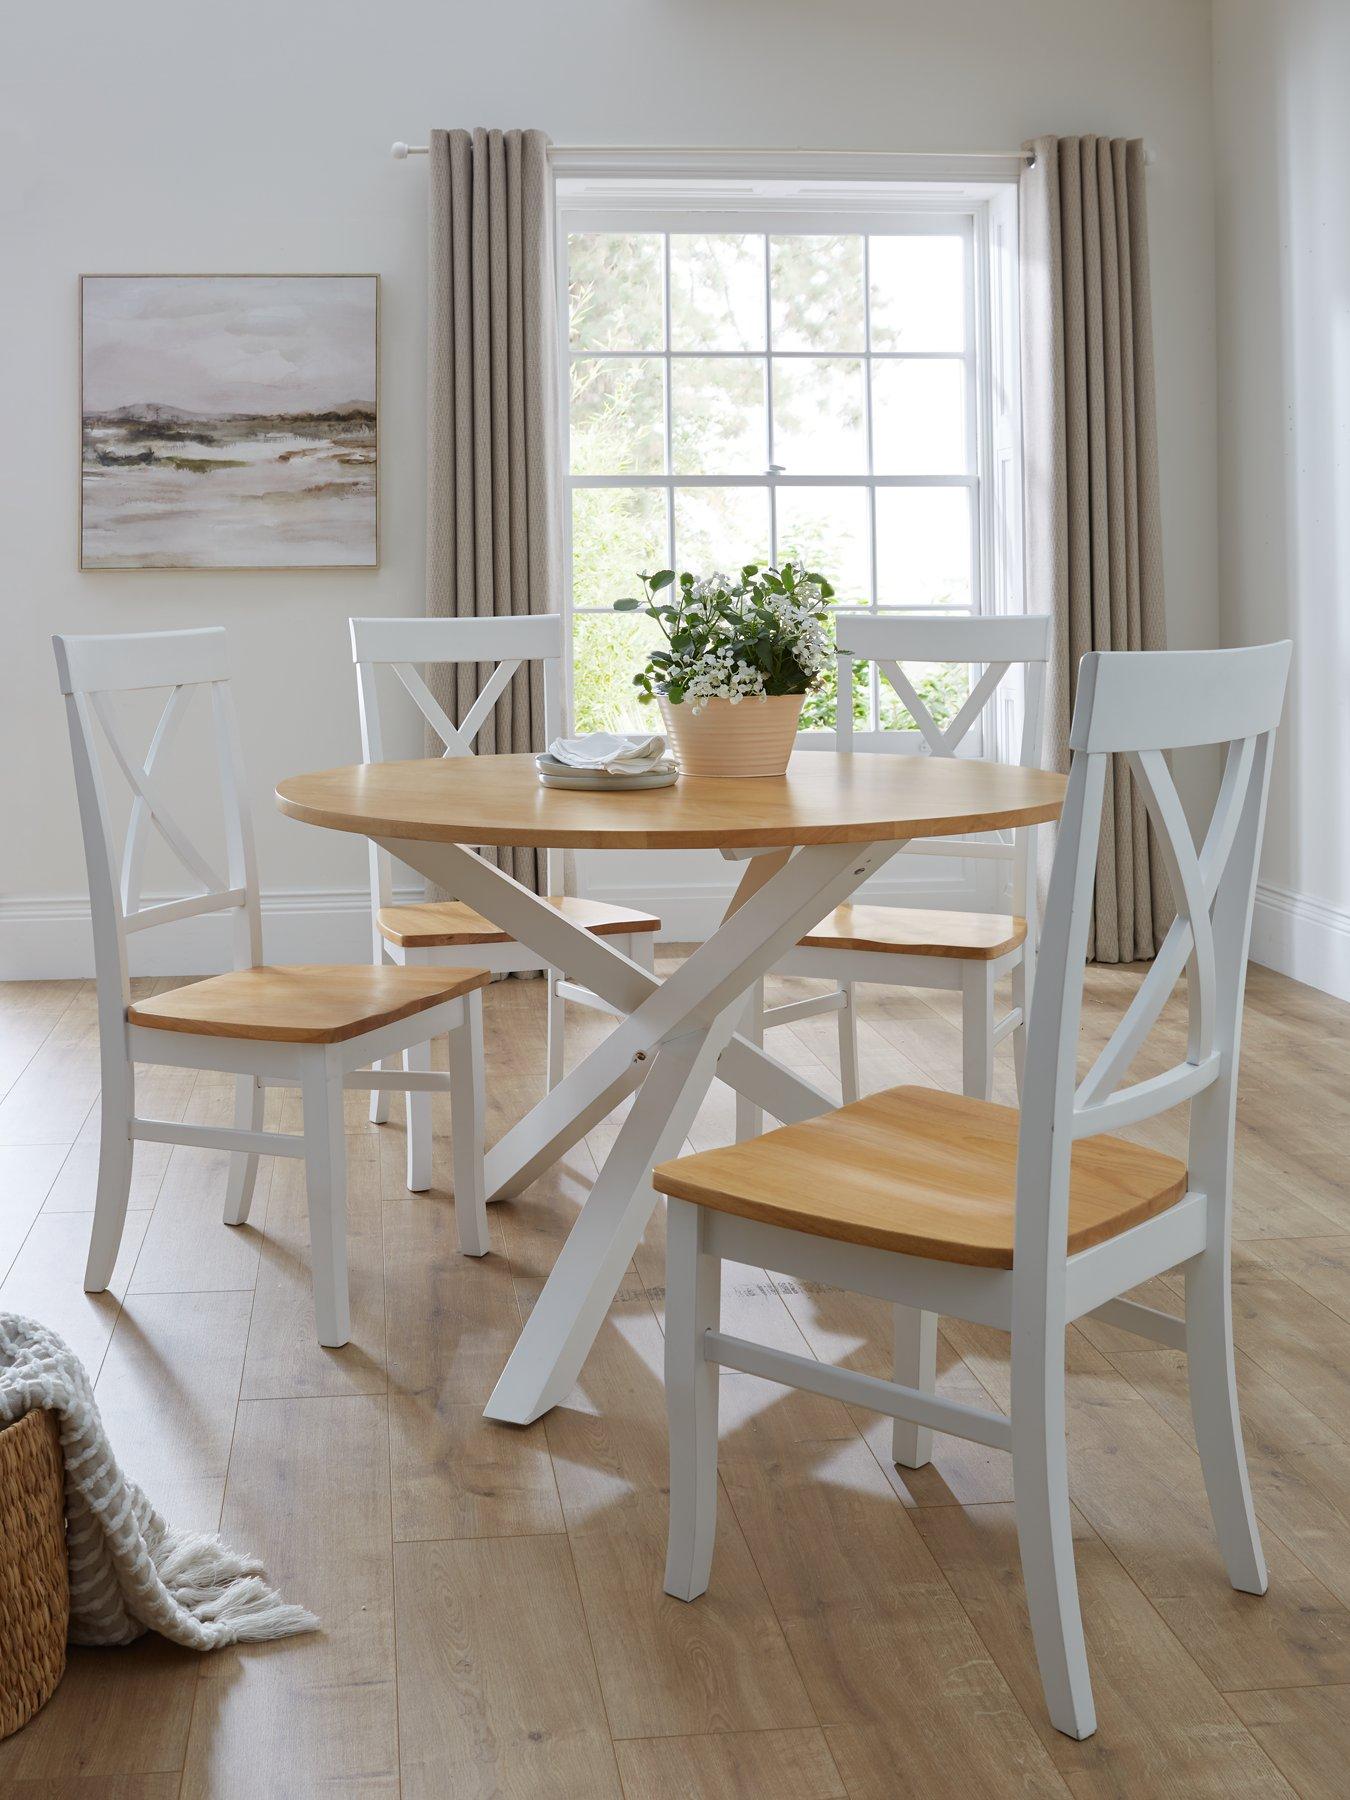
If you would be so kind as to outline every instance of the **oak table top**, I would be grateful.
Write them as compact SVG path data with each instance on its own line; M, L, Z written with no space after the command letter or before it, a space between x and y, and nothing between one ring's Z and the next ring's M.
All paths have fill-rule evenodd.
M609 793L546 788L538 780L533 755L523 754L354 765L285 778L275 789L282 813L310 824L384 838L467 844L606 849L744 848L859 843L979 832L1053 820L1060 814L1066 783L1060 774L979 760L867 754L796 752L783 778L716 778L683 776L669 788Z

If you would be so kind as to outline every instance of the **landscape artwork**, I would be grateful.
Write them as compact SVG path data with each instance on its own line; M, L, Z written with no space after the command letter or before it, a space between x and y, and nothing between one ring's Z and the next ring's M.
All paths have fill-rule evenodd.
M82 452L80 566L87 570L372 567L377 560L377 373L378 279L375 275L257 276L99 276L82 277Z

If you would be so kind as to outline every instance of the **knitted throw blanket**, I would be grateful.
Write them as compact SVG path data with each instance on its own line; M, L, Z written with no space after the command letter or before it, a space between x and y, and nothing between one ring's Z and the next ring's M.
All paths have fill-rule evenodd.
M123 1475L107 1440L87 1373L78 1359L55 1333L17 1314L0 1312L0 1425L12 1424L33 1408L57 1414L64 1458L71 1609L70 1640L77 1644L107 1646L129 1643L150 1628L176 1643L203 1651L236 1641L273 1639L317 1628L317 1620L302 1607L286 1604L264 1580L261 1564L226 1547L217 1536L171 1530L136 1484Z

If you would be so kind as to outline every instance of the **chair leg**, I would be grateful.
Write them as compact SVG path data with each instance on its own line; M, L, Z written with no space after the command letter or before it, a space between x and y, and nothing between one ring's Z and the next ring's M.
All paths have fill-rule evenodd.
M632 933L627 940L627 953L632 960L648 971L653 970L655 965L655 934L651 932Z
M369 1116L371 1124L378 1125L387 1123L390 1115L390 1090L377 1088L371 1091ZM378 968L390 960L398 960L389 956L377 931L375 935L374 962ZM399 1059L395 1057L379 1060L374 1065L375 1070L391 1070L400 1066Z
M549 1091L556 1087L566 1074L565 1051L565 1014L566 1003L557 990L557 983L561 977L558 971L546 968L544 972L547 983L547 1021L546 1084Z
M224 1221L229 1227L245 1224L249 1216L256 1180L259 1156L245 1152L233 1152L230 1158ZM242 1130L261 1131L264 1123L265 1090L257 1075L241 1074L236 1077L235 1125Z
M993 1090L993 1032L994 984L988 962L970 961L963 964L963 1093L970 1097L991 1101Z
M406 1093L405 1100L407 1141L406 1184L411 1192L424 1192L432 1186L432 1095L425 1091ZM431 1067L431 1046L429 1042L410 1047L403 1052L402 1060L405 1071L428 1071Z
M378 1125L386 1123L389 1117L389 1090L376 1088L371 1091L369 1117L372 1124ZM399 1066L399 1058L390 1058L377 1061L374 1065L375 1070L391 1069Z
M752 987L748 995L739 1031L752 1043L762 1048L764 1040L764 983L760 979ZM761 1135L764 1128L763 1109L738 1092L735 1103L735 1125L736 1141L740 1142Z
M844 1003L838 1014L839 1054L842 1100L845 1105L860 1098L857 1019L856 1008L856 985L851 982L839 982L839 990L844 996Z
M1040 1319L1030 1339L1014 1325L1012 1341L1012 1445L1015 1510L1022 1569L1037 1658L1050 1719L1056 1729L1077 1740L1090 1736L1097 1728L1077 1588L1068 1487L1065 1432L1063 1328L1049 1333Z
M704 1592L709 1582L716 1530L719 1367L703 1358L703 1333L719 1328L721 1261L700 1251L702 1211L693 1204L670 1199L667 1212L665 1367L669 1439L669 1535L664 1587L668 1594L691 1602Z
M307 1190L316 1327L320 1345L336 1348L348 1343L350 1332L347 1256L347 1176L342 1073L321 1051L302 1059L301 1078Z
M134 1148L129 1125L134 1113L134 1067L127 1058L104 1055L102 1071L100 1153L94 1214L83 1288L90 1293L103 1292L111 1279L120 1246L128 1204Z
M1030 987L1025 953L1018 957L1011 972L1011 995L1013 1007L1020 1012L1021 1020L1012 1033L1015 1079L1019 1105L1022 1099L1025 1067L1025 1059L1030 1003Z
M1186 1265L1185 1308L1189 1390L1194 1427L1215 1529L1230 1581L1236 1590L1259 1595L1267 1591L1268 1577L1250 1490L1237 1397L1233 1354L1229 1260L1224 1243L1215 1243Z
M896 1382L930 1395L935 1392L936 1378L937 1315L914 1307L898 1305L894 1308L894 1378ZM932 1459L933 1432L930 1428L897 1418L893 1420L892 1459L898 1466L914 1469L926 1466Z
M483 1061L482 994L476 990L465 996L463 1022L449 1032L449 1056L453 1173L458 1239L462 1255L483 1256L490 1248L485 1199L483 1155L484 1151L485 1099Z

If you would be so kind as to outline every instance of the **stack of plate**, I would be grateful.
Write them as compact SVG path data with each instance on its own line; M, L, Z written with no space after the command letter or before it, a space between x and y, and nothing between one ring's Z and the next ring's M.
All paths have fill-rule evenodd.
M545 752L537 755L535 759L540 782L547 787L596 792L612 792L656 789L673 785L678 777L678 770L674 762L663 762L651 767L630 772L613 772L602 769L588 769L571 766Z

